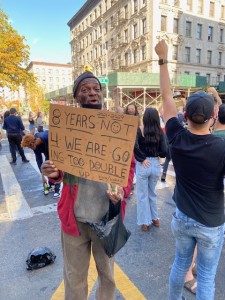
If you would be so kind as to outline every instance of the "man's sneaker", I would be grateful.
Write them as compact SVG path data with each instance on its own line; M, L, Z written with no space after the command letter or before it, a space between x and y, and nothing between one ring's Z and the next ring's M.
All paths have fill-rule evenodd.
M25 159L21 160L25 163L29 163L29 160Z
M48 190L44 190L44 195L48 195L49 193L49 191Z
M17 164L16 161L11 161L10 164L15 165Z
M161 177L161 182L165 182L166 180L166 173L163 173Z
M61 196L60 193L54 193L53 198L54 199L56 199L60 197Z

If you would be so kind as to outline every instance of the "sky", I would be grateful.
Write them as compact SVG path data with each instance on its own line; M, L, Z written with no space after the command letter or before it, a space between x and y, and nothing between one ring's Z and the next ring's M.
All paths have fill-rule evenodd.
M25 43L30 46L30 61L48 62L55 63L66 63L71 62L70 39L70 29L67 23L83 5L87 0L0 0L0 9L7 15L12 26L20 35L25 37L26 39Z

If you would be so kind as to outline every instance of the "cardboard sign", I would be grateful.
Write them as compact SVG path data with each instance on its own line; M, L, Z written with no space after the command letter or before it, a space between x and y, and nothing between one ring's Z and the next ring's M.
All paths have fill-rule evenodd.
M127 185L130 167L138 125L138 117L110 112L104 110L77 108L54 104L50 104L49 131L49 148L50 158L55 164L57 168L68 173L91 180L124 186Z

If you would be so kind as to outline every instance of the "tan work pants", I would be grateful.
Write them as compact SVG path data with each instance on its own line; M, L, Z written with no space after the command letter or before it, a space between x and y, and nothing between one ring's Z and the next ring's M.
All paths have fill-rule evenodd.
M88 296L88 289L87 278L91 252L91 248L96 265L98 276L98 286L96 292L96 300L114 300L115 291L114 270L114 258L110 258L105 254L104 249L100 243L99 239L94 231L90 228L88 224L77 222L80 234L80 236L74 236L68 235L62 232L62 244L64 260L64 276L65 296L65 300L86 300Z

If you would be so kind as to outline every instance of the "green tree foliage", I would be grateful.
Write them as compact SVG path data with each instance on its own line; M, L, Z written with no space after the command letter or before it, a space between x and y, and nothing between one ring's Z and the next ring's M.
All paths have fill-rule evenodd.
M33 80L33 74L28 73L26 69L25 69L29 59L29 46L25 44L25 36L20 36L16 30L14 30L8 20L8 16L0 9L0 87L7 87L13 90L17 90L20 85L24 86L24 85Z

